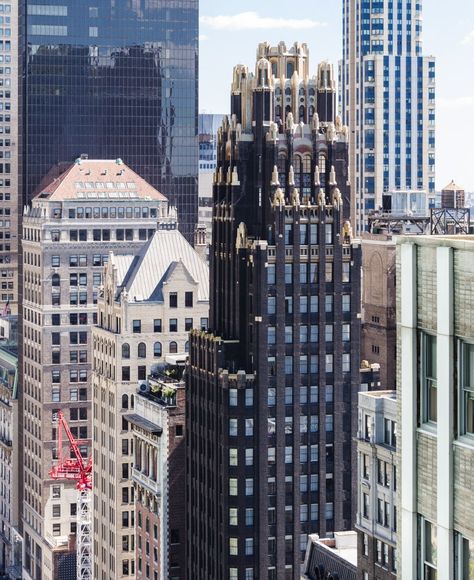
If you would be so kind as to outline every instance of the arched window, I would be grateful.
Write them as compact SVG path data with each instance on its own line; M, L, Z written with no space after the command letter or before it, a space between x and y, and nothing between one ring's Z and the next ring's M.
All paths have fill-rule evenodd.
M177 344L175 341L171 341L169 345L169 352L172 354L176 354L178 351Z
M275 61L274 60L271 64L272 72L273 76L277 77L277 62Z
M326 157L324 153L320 153L318 159L318 164L320 176L320 183L323 188L326 184Z
M185 346L185 352L188 353L189 353L189 341L186 341Z
M286 96L290 96L291 94L291 89L288 85L285 89L285 94Z
M141 341L138 345L138 358L146 358L146 344L142 342Z
M305 118L305 109L304 105L301 105L299 108L299 120L300 122L304 122Z
M279 176L279 180L281 185L283 186L287 185L286 184L287 159L285 153L281 152L278 154L278 158L277 165Z
M154 357L161 357L162 355L162 346L161 342L155 342L154 345Z
M279 121L281 118L281 105L276 105L275 109L275 113L276 121Z
M129 399L127 394L123 394L125 395L122 395L122 409L128 409L129 407Z
M123 343L122 346L122 358L127 359L131 358L130 357L130 345L127 343Z
M315 96L315 90L312 86L309 90L309 95L311 96Z
M315 113L315 108L312 104L309 109L309 120L313 120L312 119Z
M52 275L52 286L55 287L59 287L60 285L60 275L56 273Z
M299 92L299 96L305 96L305 91L304 87L300 87Z

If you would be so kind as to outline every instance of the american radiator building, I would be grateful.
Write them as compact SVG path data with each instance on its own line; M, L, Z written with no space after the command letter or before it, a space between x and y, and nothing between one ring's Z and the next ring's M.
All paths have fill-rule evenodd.
M352 238L348 221L350 192L348 187L347 130L334 115L335 92L331 65L323 63L314 77L310 76L307 46L299 43L289 49L282 42L276 47L259 44L255 74L242 64L234 67L230 119L225 118L218 133L217 164L213 189L213 242L210 259L210 323L208 331L192 333L187 398L187 576L197 579L298 579L309 533L325 534L352 527L354 507L351 498L359 370L360 244Z

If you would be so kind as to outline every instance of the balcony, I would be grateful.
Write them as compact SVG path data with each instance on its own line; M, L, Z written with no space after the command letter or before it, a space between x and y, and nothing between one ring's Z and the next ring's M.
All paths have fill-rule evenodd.
M160 483L155 481L148 476L137 469L132 467L132 479L155 495L157 496L161 496L161 488Z

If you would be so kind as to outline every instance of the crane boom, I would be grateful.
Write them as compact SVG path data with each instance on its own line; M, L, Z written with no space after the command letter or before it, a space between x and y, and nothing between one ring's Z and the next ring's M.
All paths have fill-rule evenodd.
M58 410L58 430L57 445L58 461L50 471L50 476L54 479L64 479L76 481L76 487L78 491L77 512L77 552L76 556L77 580L92 580L92 516L91 501L92 479L92 457L85 461L80 452L78 444L73 435L62 412ZM63 428L69 443L69 456L63 456L63 441L62 436ZM72 451L74 458L70 457Z

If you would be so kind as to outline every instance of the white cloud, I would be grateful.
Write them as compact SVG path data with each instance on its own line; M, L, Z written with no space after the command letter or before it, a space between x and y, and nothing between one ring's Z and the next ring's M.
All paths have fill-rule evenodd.
M199 37L199 41L202 42L208 40L209 37L208 36L204 34L200 34Z
M470 45L474 43L474 29L473 29L464 37L461 43L463 45Z
M437 104L438 108L443 109L458 109L469 108L474 106L474 96L460 96L462 97L444 98L437 98Z
M208 26L214 29L231 31L238 30L263 29L298 29L296 30L311 29L327 25L327 23L309 19L290 19L260 16L257 12L249 11L231 15L205 16L200 17L201 24Z

